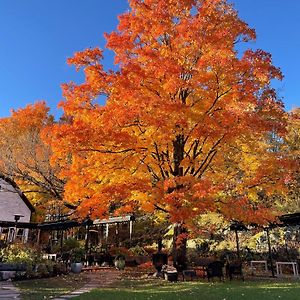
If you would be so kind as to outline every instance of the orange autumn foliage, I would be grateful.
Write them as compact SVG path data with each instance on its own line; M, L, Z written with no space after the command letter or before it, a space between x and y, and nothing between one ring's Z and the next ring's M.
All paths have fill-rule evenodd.
M268 195L281 188L281 176L284 171L284 157L269 149L267 137L270 132L279 137L285 134L285 115L282 104L270 84L271 80L283 78L280 70L273 66L271 55L261 50L247 50L242 54L237 51L236 44L255 40L255 31L239 18L236 11L224 0L129 0L130 10L119 17L119 25L116 31L106 35L108 48L114 51L119 71L105 71L102 64L103 52L97 48L76 53L68 62L85 73L85 82L81 84L70 83L63 85L64 101L60 104L68 121L53 128L51 143L55 158L65 163L62 176L68 180L65 189L65 199L78 205L78 213L83 216L88 215L93 218L109 214L113 210L118 213L140 210L161 213L172 222L192 222L193 218L209 211L218 211L227 218L248 221L266 222L272 219L274 210L269 200L260 201L257 193ZM105 97L106 105L99 104L99 97Z
M26 196L31 200L33 204L44 212L46 207L57 206L57 200L62 200L63 187L64 183L58 176L60 170L58 164L50 165L51 149L41 140L40 133L46 127L52 125L54 121L53 117L49 113L49 109L44 102L38 102L32 105L28 105L24 108L12 112L10 117L0 119L0 172L3 176L12 180L18 184ZM45 216L41 216L42 221Z

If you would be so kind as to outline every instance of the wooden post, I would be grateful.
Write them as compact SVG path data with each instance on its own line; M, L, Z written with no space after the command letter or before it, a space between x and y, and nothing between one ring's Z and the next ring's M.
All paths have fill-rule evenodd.
M109 225L110 224L106 223L106 228L105 235L106 245L108 241L109 229Z
M272 277L275 277L275 273L273 263L272 252L270 238L269 233L269 229L268 227L266 228L265 229L267 235L268 247L268 248L270 263L271 270L272 274Z
M235 230L236 241L237 255L239 259L240 257L240 253L239 244L238 231L236 227Z
M62 255L63 251L63 237L64 233L63 228L60 232L61 236L60 234L60 252Z
M85 239L85 251L87 255L89 248L89 238L90 240L89 233L89 227L91 226L87 225L86 224Z
M37 234L37 245L39 245L40 241L41 230L39 227Z
M132 238L133 226L133 222L131 219L129 222L129 232L130 246L132 242Z
M115 223L115 239L116 247L119 247L119 223Z

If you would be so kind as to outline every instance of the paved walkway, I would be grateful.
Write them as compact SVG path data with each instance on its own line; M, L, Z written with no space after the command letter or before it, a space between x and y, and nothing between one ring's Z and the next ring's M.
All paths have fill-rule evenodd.
M11 300L16 299L20 299L20 293L18 289L18 288L15 287L11 281L0 281L0 299Z
M83 287L68 294L57 297L52 300L66 300L72 298L77 297L82 294L91 291L92 289L99 288L109 287L119 279L123 272L121 271L111 269L103 271L103 270L91 273L86 274L89 279L89 282L83 286ZM14 286L11 281L0 281L0 299L11 300L18 299L20 300L20 292L18 288Z
M81 288L70 293L53 299L54 300L66 300L72 298L77 297L84 293L86 293L92 290L92 289L109 287L118 280L121 276L123 272L121 271L115 270L109 269L111 270L107 270L103 271L103 270L91 273L87 273L88 279L89 277L89 282Z

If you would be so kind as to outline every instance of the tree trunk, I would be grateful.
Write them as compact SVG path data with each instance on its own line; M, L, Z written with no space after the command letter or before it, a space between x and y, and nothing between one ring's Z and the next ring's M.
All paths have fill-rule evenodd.
M173 263L175 268L179 271L186 269L186 249L187 239L186 235L187 231L183 224L176 223L175 225L174 223L173 245L172 253L173 257ZM179 134L173 142L173 155L174 169L173 176L178 177L183 176L183 168L181 167L181 163L184 158L184 148L185 144L184 139L184 135ZM174 187L176 189L180 189L181 185Z
M157 251L158 249L158 252L161 252L163 248L162 237L159 237L157 241L158 247Z
M174 223L173 243L172 248L173 262L175 268L179 271L185 270L187 266L186 259L187 238L186 236L187 232L187 231L183 224L180 224L176 223L175 225Z

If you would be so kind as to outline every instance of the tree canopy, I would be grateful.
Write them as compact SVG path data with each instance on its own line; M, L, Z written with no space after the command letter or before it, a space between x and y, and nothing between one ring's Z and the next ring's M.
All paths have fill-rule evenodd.
M63 200L63 195L64 181L58 177L60 170L58 164L50 164L50 158L52 154L50 146L44 143L41 138L41 132L47 127L53 125L54 121L53 117L49 113L49 109L44 102L37 102L36 104L26 106L25 108L13 111L10 117L0 119L0 151L1 155L0 162L0 174L5 177L17 183L28 198L32 200L33 204L37 207L42 208L49 208L51 205L57 207L58 205L57 200Z
M286 117L282 104L271 85L272 80L282 78L281 71L273 65L271 55L263 50L252 50L240 51L239 44L255 40L255 31L239 18L233 7L224 0L129 0L130 10L119 17L118 30L106 35L108 49L114 51L119 71L105 70L102 64L103 52L99 48L89 49L76 53L67 62L85 73L85 80L82 84L70 83L62 85L65 99L61 104L67 122L53 126L50 142L54 152L54 159L59 160L63 170L61 174L67 181L64 193L65 199L77 205L80 216L100 217L113 213L122 213L141 210L154 213L162 218L192 226L196 217L207 212L218 212L228 219L264 223L273 218L274 206L267 196L280 189L286 175L284 155L272 150L268 137L272 135L280 139L285 135ZM105 105L100 104L100 99L105 99Z

